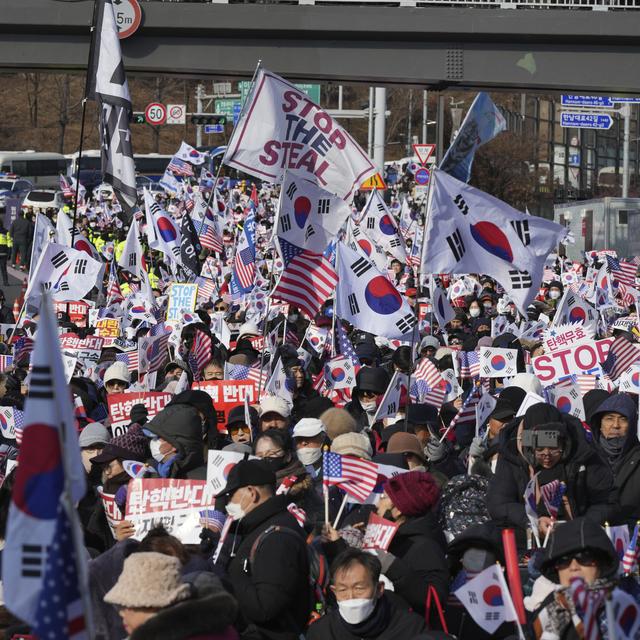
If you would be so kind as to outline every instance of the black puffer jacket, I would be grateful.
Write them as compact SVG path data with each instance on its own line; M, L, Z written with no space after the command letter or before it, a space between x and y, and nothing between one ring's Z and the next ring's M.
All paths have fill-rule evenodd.
M634 524L640 517L640 441L638 440L636 426L637 421L636 402L624 394L616 394L607 399L598 407L591 420L591 427L595 443L601 453L602 457L607 461L614 475L614 483L615 501L620 509L616 522ZM618 413L628 418L629 424L626 438L619 454L613 455L602 446L601 423L602 418L605 414L612 412Z
M294 517L287 511L288 496L274 496L246 515L239 523L236 532L230 533L225 546L233 549L228 567L228 576L247 627L241 630L243 640L297 640L307 621L310 612L309 571L308 559L304 534ZM272 526L290 531L274 531L264 536L256 547L251 562L252 548L260 536Z
M524 429L551 422L562 422L567 426L570 450L566 461L560 463L567 486L566 495L573 517L586 516L601 524L615 516L616 510L612 501L613 477L607 465L601 458L594 447L587 442L583 428L577 420L562 413L550 405L538 404L529 408L524 417ZM520 418L505 426L500 433L500 443L499 458L494 476L490 479L487 497L488 511L493 520L501 527L516 527L524 532L529 524L525 511L523 494L532 475L532 470L517 449L517 434Z
M171 467L169 477L173 478L206 480L206 466L204 458L202 436L202 421L196 408L186 404L178 404L174 405L168 405L144 427L176 448L178 455Z

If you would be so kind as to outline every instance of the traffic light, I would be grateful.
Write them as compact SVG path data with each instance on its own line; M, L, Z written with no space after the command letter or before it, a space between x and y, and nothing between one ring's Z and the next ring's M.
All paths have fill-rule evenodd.
M131 122L135 124L145 124L146 121L144 113L140 112L136 112L134 113L133 113L131 118Z
M213 124L219 124L224 125L226 122L226 116L218 114L196 113L190 115L190 120L192 124L200 125Z

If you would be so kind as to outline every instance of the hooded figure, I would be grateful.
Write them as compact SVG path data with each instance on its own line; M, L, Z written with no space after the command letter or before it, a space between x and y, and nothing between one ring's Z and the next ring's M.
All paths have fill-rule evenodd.
M188 405L195 408L198 412L202 420L203 432L203 437L206 437L206 441L208 449L219 449L229 443L217 429L217 414L211 396L204 391L198 390L187 390L176 395L167 406L180 405Z
M576 418L561 413L553 406L540 403L530 407L523 418L516 418L500 431L499 457L494 476L490 478L487 499L489 514L500 527L516 527L516 532L523 533L529 525L525 510L523 494L530 479L539 472L548 476L543 484L553 480L550 475L566 483L565 501L568 519L585 516L599 523L608 522L615 513L614 505L610 502L613 485L612 474L593 446L587 442L583 428ZM528 432L533 433L535 426L560 423L562 430L562 458L551 472L536 465L533 454L534 446L526 446L528 441L535 445Z
M607 461L614 476L615 501L620 508L619 519L633 525L640 517L640 443L638 439L636 426L637 422L636 402L629 396L622 394L617 394L610 397L599 406L591 418L591 428L595 445Z
M362 367L356 376L356 384L352 391L352 400L344 406L345 410L350 413L357 422L359 430L367 429L371 426L370 421L374 417L380 402L389 384L390 380L389 376L385 369L378 367Z
M145 431L151 432L155 438L160 438L170 445L175 449L175 454L168 459L159 460L154 452L153 439L150 445L161 476L170 478L193 479L206 480L206 465L204 460L202 435L203 429L203 420L198 410L190 404L173 403L168 405L149 422L145 426Z

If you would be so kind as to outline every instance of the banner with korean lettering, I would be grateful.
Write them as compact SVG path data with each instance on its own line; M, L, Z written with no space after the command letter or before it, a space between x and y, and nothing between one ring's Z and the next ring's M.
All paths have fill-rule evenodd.
M218 429L224 433L229 411L234 407L245 402L245 398L248 398L249 404L254 404L257 400L257 394L256 385L250 380L212 380L208 381L195 382L192 386L193 389L198 389L204 391L210 395L217 414Z
M278 75L263 69L258 74L251 93L247 100L247 107L230 140L223 162L228 165L272 183L282 183L285 171L310 181L345 200L349 200L354 190L367 178L376 172L376 168L366 154L350 135L324 110L313 102L301 91Z
M107 397L109 414L112 433L114 437L122 435L127 431L130 423L130 416L131 408L136 404L144 404L148 412L148 420L150 420L166 406L174 396L170 393L156 392L132 392L128 393L109 394Z
M124 515L120 509L116 502L116 496L113 494L109 494L104 491L102 486L98 486L97 491L102 503L109 528L115 540L116 537L115 532L115 525L124 519Z
M114 342L120 335L120 328L121 318L104 318L96 321L95 324L95 335L104 338L105 342L105 346L112 346Z
M399 526L398 524L380 517L375 513L371 513L368 521L363 540L363 549L382 550L387 551L394 536Z
M71 323L72 323L79 327L84 328L88 326L88 314L93 305L83 301L72 301L68 302L54 301L54 307L56 312L63 312L68 313Z
M142 540L154 526L162 525L168 532L185 544L199 544L202 527L199 511L204 508L209 507L214 503L215 498L206 491L206 480L154 479L132 479L128 486L125 519L133 524L135 529L133 539Z
M85 360L98 361L104 346L104 338L90 335L83 339L76 334L72 333L65 333L60 336L60 343L63 353L74 356L81 360Z
M171 284L169 292L169 299L167 311L167 321L172 321L176 322L182 320L183 313L190 313L194 311L197 298L197 284L193 283L174 283Z

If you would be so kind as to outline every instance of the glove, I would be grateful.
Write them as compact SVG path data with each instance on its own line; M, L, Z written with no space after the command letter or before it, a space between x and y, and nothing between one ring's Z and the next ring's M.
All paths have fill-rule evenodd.
M447 454L447 446L444 441L440 442L437 438L431 437L424 448L424 452L426 457L429 462L436 463L444 459Z
M201 553L206 554L212 553L217 547L220 537L220 533L207 528L202 528L200 535L200 539L199 548Z
M469 458L479 458L483 457L487 450L486 444L482 437L477 436L473 438L469 448Z
M392 564L396 559L394 555L386 551L382 550L376 550L375 552L381 564L381 571L384 575L387 572Z

